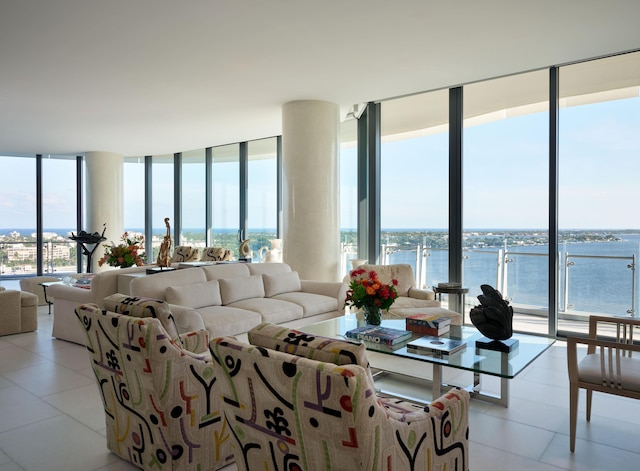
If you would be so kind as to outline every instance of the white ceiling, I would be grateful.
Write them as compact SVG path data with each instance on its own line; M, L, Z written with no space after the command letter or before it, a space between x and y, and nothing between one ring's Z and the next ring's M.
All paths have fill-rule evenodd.
M0 5L0 153L78 154L87 151L110 151L129 156L170 153L281 134L281 106L288 101L307 99L327 100L340 104L343 117L353 104L416 93L640 48L640 2L636 0L538 0L529 2L510 0L261 0L1 0Z

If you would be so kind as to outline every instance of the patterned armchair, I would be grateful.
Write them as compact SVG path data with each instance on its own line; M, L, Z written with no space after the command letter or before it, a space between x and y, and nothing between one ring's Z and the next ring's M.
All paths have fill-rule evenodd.
M228 261L233 259L233 251L219 247L205 247L205 248L202 254L201 261Z
M230 432L218 404L210 400L218 394L213 391L217 386L217 379L208 351L203 354L191 353L202 349L203 332L184 334L173 340L161 322L169 322L167 303L144 300L141 305L126 308L130 316L102 310L93 304L82 305L75 310L87 338L87 348L105 409L107 446L116 455L142 469L165 470L212 470L219 469L233 462Z
M200 250L194 247L190 246L175 246L173 254L170 262L173 263L198 261L200 257Z
M280 333L268 340L276 349L246 344L229 337L215 338L209 344L219 380L218 391L222 394L223 408L233 436L238 470L323 470L328 469L466 471L468 467L468 431L469 393L463 390L453 389L424 408L404 401L376 395L373 382L367 368L356 364L339 365L302 357L284 352L311 353L316 358L331 356L335 358L360 357L359 352L347 353L357 344L322 338L301 332L281 328Z

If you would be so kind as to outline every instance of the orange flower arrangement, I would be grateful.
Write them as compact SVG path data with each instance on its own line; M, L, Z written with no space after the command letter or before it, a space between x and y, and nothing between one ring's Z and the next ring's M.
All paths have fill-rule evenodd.
M367 310L373 308L388 310L398 296L396 287L398 283L397 279L392 279L390 284L381 283L375 271L367 271L361 268L352 271L350 274L351 279L345 302L345 306L353 306Z
M131 267L135 265L141 266L145 263L144 246L144 236L133 234L131 235L126 231L121 238L122 243L116 246L114 243L108 244L103 244L105 248L105 255L97 262L100 267L105 263L111 266L124 268Z

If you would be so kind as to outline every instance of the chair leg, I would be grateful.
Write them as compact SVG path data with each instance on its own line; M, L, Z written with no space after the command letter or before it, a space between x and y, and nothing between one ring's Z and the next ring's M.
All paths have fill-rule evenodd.
M578 385L570 384L570 451L575 452L576 429L577 421L578 399L579 395L579 390Z
M587 389L586 392L586 421L589 422L591 418L591 414L592 398L593 392L591 389Z

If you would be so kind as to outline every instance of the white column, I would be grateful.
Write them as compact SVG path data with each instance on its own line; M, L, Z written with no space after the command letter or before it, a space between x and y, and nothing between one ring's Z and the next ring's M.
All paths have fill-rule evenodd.
M301 279L336 281L340 279L339 185L338 159L339 151L339 106L333 103L311 100L288 102L283 106L282 121L283 194L284 238L283 243L284 261L299 273Z
M105 236L107 240L103 243L113 242L117 244L123 232L123 156L119 154L106 152L86 152L85 156L86 172L86 210L87 220L84 230L89 233L102 232L104 223L106 225ZM92 272L99 272L112 268L105 264L99 268L97 262L104 253L102 243L95 252L92 261Z

